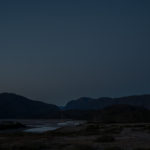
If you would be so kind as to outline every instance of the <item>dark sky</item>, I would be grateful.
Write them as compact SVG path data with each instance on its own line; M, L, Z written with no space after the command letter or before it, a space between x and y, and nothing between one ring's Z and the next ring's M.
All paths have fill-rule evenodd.
M84 96L96 97L107 96L119 97L120 96L150 93L150 0L2 0L0 3L0 86L0 92L14 92L26 96L30 98L44 101L50 103L61 105L65 104L67 101Z

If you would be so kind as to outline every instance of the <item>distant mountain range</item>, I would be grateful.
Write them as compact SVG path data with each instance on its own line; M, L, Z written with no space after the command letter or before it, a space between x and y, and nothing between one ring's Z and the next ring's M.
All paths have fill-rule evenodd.
M56 119L60 118L69 119L74 119L93 120L93 119L105 122L150 122L150 95L131 96L118 98L100 98L96 99L88 98L79 98L79 99L68 102L66 106L62 107L61 108L55 105L33 100L27 98L16 94L8 93L4 93L0 94L0 118L34 118L43 118Z
M22 96L10 93L4 93L0 94L0 118L34 118L38 117L38 118L42 117L46 117L50 118L57 117L58 113L56 113L60 111L60 109L56 105L48 104L42 102L36 101L34 101Z
M123 104L127 104L132 106L136 106L143 107L149 109L150 109L150 95L141 95L137 96L132 96L116 98L107 98L107 97L95 99L86 97L80 98L76 100L73 100L67 103L67 105L63 108L66 110L97 110L102 109L109 106L114 105Z

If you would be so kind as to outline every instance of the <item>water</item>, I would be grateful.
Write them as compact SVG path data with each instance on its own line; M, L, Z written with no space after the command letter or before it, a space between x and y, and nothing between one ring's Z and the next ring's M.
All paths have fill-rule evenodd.
M36 127L29 129L25 130L24 132L40 133L42 133L48 131L52 131L62 127L69 126L75 126L81 124L81 122L77 121L65 121L61 122L57 121L59 122L52 122L54 123L50 122L45 122L47 123L43 122L45 123L41 125L38 124Z
M5 120L0 120L0 122L4 121L8 121L19 122L29 127L28 129L20 129L19 131L21 130L22 132L39 133L43 133L48 131L52 131L62 127L69 126L73 126L78 125L82 123L83 123L83 121L79 121L65 120L64 121L56 120L41 119L31 120L20 120L9 119ZM1 131L4 132L11 132L11 130L6 130L8 131ZM16 133L18 130L17 128ZM13 131L14 133L14 130Z
M58 129L60 127L46 127L42 126L44 127L38 127L25 130L24 131L24 132L35 133L43 133L48 131L52 131Z

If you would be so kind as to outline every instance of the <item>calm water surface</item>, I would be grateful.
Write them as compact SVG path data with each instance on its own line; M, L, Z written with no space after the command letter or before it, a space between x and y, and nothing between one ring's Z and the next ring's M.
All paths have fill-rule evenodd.
M19 120L13 119L7 119L3 120L0 120L0 122L7 121L19 122L23 124L24 124L30 128L26 129L20 129L24 132L39 133L43 133L43 132L55 130L61 127L66 126L73 126L78 125L82 123L83 123L83 121L79 121L63 120L64 121L60 120L51 120L45 119L27 120L17 119ZM8 131L3 131L6 132L11 132L11 129L10 131L6 130ZM16 131L18 131L17 129ZM14 133L14 130L13 131Z

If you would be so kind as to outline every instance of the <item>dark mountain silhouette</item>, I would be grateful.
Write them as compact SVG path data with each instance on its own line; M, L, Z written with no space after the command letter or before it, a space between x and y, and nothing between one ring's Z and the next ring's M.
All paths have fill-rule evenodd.
M90 120L94 120L102 122L150 122L150 109L150 99L150 95L134 96L125 97L119 98L101 98L97 99L87 98L80 98L80 99L69 102L61 111L59 107L55 106L57 105L47 104L39 101L35 101L19 95L8 93L4 93L0 94L0 118L53 118L58 119L56 118L77 119Z
M95 113L93 118L96 120L98 120L105 123L129 123L146 122L150 122L150 110L146 109L142 107L134 106L123 104L116 104L118 105L113 105L105 108L100 111L101 112Z
M74 110L72 109L79 110L95 110L102 109L109 106L119 104L128 104L128 105L144 107L150 109L150 95L140 95L138 96L132 96L117 98L100 98L96 99L88 98L84 97L76 100L71 101L65 106L65 110Z
M115 104L117 105L113 105L100 110L68 110L64 111L64 117L71 119L79 119L83 120L96 121L104 123L131 123L150 122L150 110L143 108L144 107L133 106L125 104Z
M0 118L32 118L39 117L37 118L44 117L50 117L48 118L58 117L59 113L58 113L60 109L55 105L43 103L44 102L34 101L29 99L25 97L19 95L8 93L3 93L1 94L0 95Z

